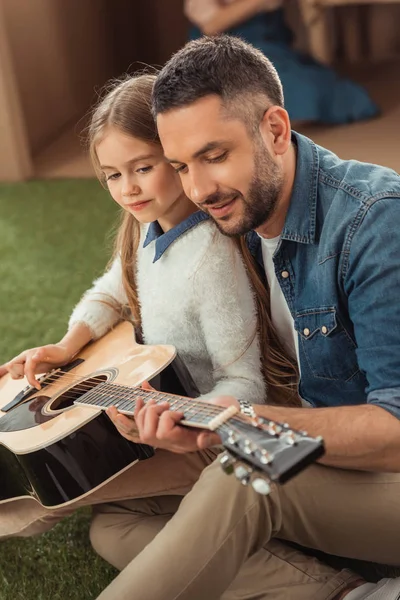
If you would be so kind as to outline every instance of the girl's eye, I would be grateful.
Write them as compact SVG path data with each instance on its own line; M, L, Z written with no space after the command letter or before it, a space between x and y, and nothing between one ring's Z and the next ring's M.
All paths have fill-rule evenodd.
M137 174L138 173L144 174L150 172L153 168L153 166L145 166L147 167L142 167L136 170Z
M174 168L175 172L179 174L179 173L183 173L186 168L187 171L187 166L185 165L181 165L181 166Z
M221 162L227 158L228 152L224 152L218 156L207 158L207 162L212 163L216 163Z
M114 180L118 179L119 176L120 178L120 173L115 173L113 174L112 174L106 177L106 181Z

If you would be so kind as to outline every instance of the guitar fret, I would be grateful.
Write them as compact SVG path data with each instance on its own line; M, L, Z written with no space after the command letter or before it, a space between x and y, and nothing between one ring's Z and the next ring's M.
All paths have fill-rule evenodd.
M176 400L170 403L170 405L172 408L172 410L179 412L183 412L187 405L187 403L179 399Z
M126 401L126 400L121 403L118 403L118 405L115 404L119 411L126 411L128 410L133 413L135 409L135 408L131 400Z
M203 402L179 396L168 394L162 392L143 390L139 388L133 388L110 382L103 382L85 394L78 400L85 404L107 408L114 405L119 409L124 411L128 411L133 413L136 407L136 400L141 397L146 405L150 400L154 400L158 404L162 402L167 402L171 411L182 412L186 421L205 425L217 416L224 409L211 405L207 405Z
M79 402L81 402L85 404L96 404L97 398L98 397L94 394L98 394L98 389L99 385L91 390L85 393L79 398Z
M122 390L121 402L118 403L118 406L121 407L128 401L129 404L129 394L128 390Z
M114 405L118 408L124 409L129 407L130 411L135 409L134 400L130 398L130 389L125 389L117 384L110 384L109 382L105 389L108 395L111 396L110 403L109 401L108 406ZM118 392L117 397L114 392L114 388L117 388Z

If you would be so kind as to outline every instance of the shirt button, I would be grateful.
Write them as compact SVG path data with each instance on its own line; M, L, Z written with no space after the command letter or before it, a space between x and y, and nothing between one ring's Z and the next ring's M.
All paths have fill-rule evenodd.
M321 330L323 334L326 334L327 332L328 331L326 326L322 326Z
M289 272L285 270L281 272L281 276L285 279L289 277Z
M303 331L303 333L306 337L307 336L310 334L310 330L307 328L306 327Z

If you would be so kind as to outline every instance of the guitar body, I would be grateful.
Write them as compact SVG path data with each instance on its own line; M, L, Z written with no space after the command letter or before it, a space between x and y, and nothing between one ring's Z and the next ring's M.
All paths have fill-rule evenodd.
M76 406L72 403L96 385L105 381L131 387L138 387L145 381L149 381L154 388L165 392L193 397L199 395L189 374L172 345L147 346L136 343L131 324L126 322L119 325L104 337L86 347L78 357L81 362L70 371L53 377L51 382L14 407L8 407L27 385L26 380L12 380L8 374L0 379L0 503L31 496L44 506L51 508L66 504L92 492L138 461L152 457L155 451L150 446L128 442L118 432L104 412L99 407Z

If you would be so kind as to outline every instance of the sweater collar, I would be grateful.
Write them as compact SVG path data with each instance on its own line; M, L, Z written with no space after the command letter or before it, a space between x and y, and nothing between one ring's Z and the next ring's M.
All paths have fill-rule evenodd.
M143 245L145 248L154 241L154 256L153 263L158 261L171 244L187 231L205 220L209 219L208 215L202 211L197 211L193 213L183 221L168 231L164 233L162 229L157 221L150 223Z

